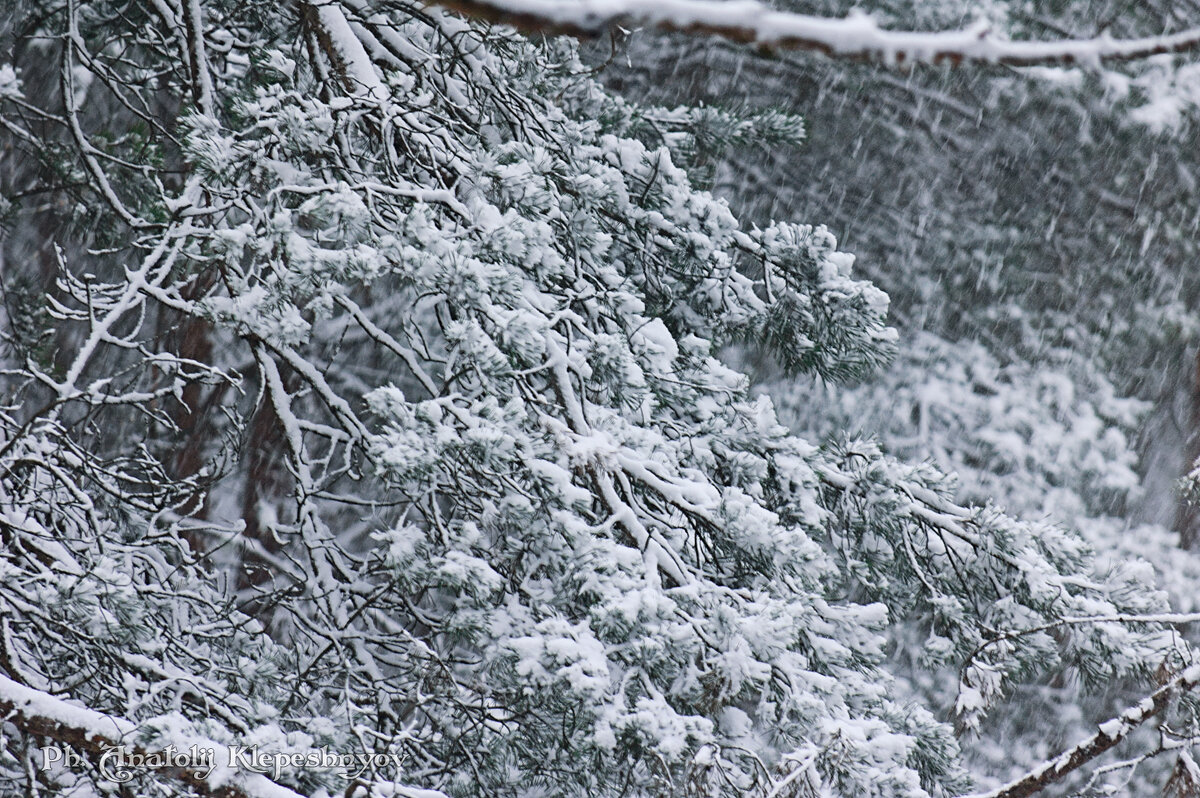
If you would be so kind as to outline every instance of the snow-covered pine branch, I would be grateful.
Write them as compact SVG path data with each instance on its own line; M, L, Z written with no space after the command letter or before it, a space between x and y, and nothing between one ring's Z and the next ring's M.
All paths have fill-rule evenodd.
M0 710L5 721L23 732L82 751L101 754L112 749L121 749L127 757L152 760L156 751L133 744L137 726L126 719L102 713L70 703L53 695L26 686L0 674ZM161 769L164 776L180 780L199 795L214 798L305 798L298 793L272 781L264 775L231 768L227 763L236 760L223 750L212 762L213 767L206 773L196 769L174 767ZM178 750L186 751L190 746L220 748L214 741L192 738L175 744Z
M1174 33L1124 40L1102 35L1094 38L1039 41L1011 40L993 30L985 20L957 31L897 31L882 29L865 13L838 19L781 11L760 0L430 0L434 4L471 16L531 32L591 37L620 28L651 27L666 31L714 35L767 50L810 50L835 58L872 61L890 65L960 63L973 62L1019 66L1062 64L1098 65L1102 62L1136 60L1164 54L1190 52L1200 47L1200 27Z

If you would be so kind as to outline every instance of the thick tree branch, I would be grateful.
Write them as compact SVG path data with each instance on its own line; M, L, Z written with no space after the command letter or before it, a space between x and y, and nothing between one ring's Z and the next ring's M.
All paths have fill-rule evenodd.
M47 693L26 686L0 675L0 721L5 721L28 733L37 735L78 749L100 753L115 747L123 747L132 755L146 755L150 752L128 744L125 740L137 727L130 721L74 705ZM185 768L173 769L172 774L188 784L201 794L213 798L305 798L301 795L259 774L234 771L219 766L206 776Z
M592 37L617 27L649 27L661 30L717 35L738 42L753 44L765 50L808 50L843 59L881 62L890 64L979 62L1017 66L1131 60L1200 49L1200 26L1174 34L1122 40L1107 37L1045 41L1012 41L992 32L985 22L957 31L928 32L883 30L865 14L836 19L779 11L757 0L456 0L428 0L433 4L479 19L510 25L526 31Z
M1200 682L1200 665L1193 665L1183 671L1169 682L1118 716L1100 724L1095 734L1052 760L1047 761L1023 776L989 792L972 795L963 798L1024 798L1033 795L1106 752L1125 739L1140 725L1164 711L1173 698L1179 694L1194 689Z

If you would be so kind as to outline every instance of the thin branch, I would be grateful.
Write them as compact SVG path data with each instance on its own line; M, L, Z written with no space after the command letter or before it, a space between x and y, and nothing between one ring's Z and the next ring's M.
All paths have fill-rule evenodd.
M508 25L530 32L595 37L618 28L647 27L667 31L717 35L736 42L752 44L764 50L810 50L841 59L881 62L889 64L977 62L1018 66L1136 60L1163 54L1189 52L1200 48L1200 26L1174 34L1117 40L1105 35L1087 39L1065 39L1045 41L1015 41L1001 37L983 20L961 30L932 32L883 30L867 15L859 14L837 19L779 11L758 0L440 0L428 0L432 4L475 18Z

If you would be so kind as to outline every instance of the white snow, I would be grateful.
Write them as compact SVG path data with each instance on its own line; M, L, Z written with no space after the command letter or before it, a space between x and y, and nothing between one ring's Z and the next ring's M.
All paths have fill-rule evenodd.
M758 0L546 0L477 0L456 6L539 18L554 25L596 32L617 24L627 27L643 25L682 30L708 29L768 47L799 47L819 50L835 56L869 56L891 64L902 62L967 60L1022 65L1060 62L1094 64L1106 59L1141 57L1152 53L1177 52L1200 45L1200 28L1192 28L1174 34L1125 40L1102 35L1089 39L1050 41L1013 41L994 34L985 19L960 30L939 32L892 31L881 29L869 15L858 13L839 19L779 11Z

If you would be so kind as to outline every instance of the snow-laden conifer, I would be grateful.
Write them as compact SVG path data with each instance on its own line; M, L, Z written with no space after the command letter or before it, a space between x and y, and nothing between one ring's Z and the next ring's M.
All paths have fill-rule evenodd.
M103 792L100 774L88 767L34 774L30 734L97 750L99 716L145 750L195 743L394 754L399 766L355 776L306 767L281 774L283 787L305 794L583 795L945 795L967 788L952 725L975 729L1014 683L1069 666L1092 682L1148 672L1178 652L1164 602L1141 565L1102 570L1079 538L1059 529L953 503L943 475L853 441L807 442L780 424L771 402L719 356L730 343L763 348L787 370L833 380L869 372L893 353L885 294L852 274L853 259L824 227L788 222L749 226L687 177L703 113L636 107L600 89L567 40L537 41L404 4L205 5L102 3L33 19L34 29L62 35L60 100L5 88L5 130L85 202L94 218L58 256L59 276L46 301L64 346L57 358L17 347L6 372L0 475L6 664L0 704L9 714L8 781ZM893 682L887 653L900 641L927 646L928 667L960 667L956 719L938 715ZM223 771L200 781L165 772L137 773L142 794L251 794L263 784ZM799 136L799 123L773 114L757 120L767 136ZM30 131L29 114L58 115L62 130Z

